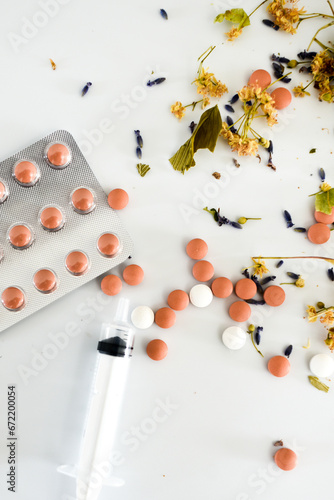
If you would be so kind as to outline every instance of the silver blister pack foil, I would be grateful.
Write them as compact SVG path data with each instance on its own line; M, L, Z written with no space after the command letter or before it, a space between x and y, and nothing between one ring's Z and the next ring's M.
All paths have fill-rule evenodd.
M131 255L133 248L132 242L115 211L110 208L107 202L107 197L71 134L66 131L58 130L0 163L0 179L6 183L9 193L5 202L0 205L0 244L3 249L4 256L0 264L0 296L9 287L18 287L24 291L26 298L26 305L21 310L15 311L9 310L0 302L0 332L89 281L121 263ZM36 185L29 187L21 187L12 176L13 166L19 160L32 160L40 169L40 179ZM72 160L65 169L52 169L44 158L45 147L54 142L66 143L72 154ZM33 229L34 241L30 247L23 250L13 248L7 237L8 229L15 223L25 223ZM53 232L44 230L39 220L40 209L48 205L54 205L62 209L66 222L61 230ZM90 213L84 215L76 212L71 205L71 194L75 189L83 186L91 189L95 196L96 208ZM65 266L65 259L68 253L77 250L83 251L88 255L90 263L89 272L80 276L75 276L69 273ZM54 292L47 294L42 293L36 289L33 283L33 276L40 268L48 268L54 271L58 278L58 287ZM104 233L113 233L118 237L121 244L118 254L110 258L101 255L97 248L97 239Z

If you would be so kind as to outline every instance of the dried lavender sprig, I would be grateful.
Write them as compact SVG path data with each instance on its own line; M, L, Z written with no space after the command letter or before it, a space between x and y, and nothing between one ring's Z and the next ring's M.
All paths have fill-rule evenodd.
M287 275L291 278L296 280L300 278L300 275L293 272L287 272Z
M158 85L162 83L167 79L163 77L160 78L158 78L152 81L149 80L147 83L147 86L152 87L150 86Z
M302 60L310 59L312 60L317 54L317 52L308 52L305 50L301 52L296 55Z
M193 121L192 121L189 126L191 133L193 133L195 128L196 128L197 124Z
M258 293L262 295L263 295L264 291L256 275L254 274L249 278L253 280L256 285Z
M279 26L277 25L272 21L268 19L264 19L263 18L262 23L269 27L275 29L273 30L277 31L279 30Z
M82 97L85 96L92 84L91 82L87 82L87 83L83 88L81 92Z
M294 224L292 222L291 216L289 212L286 210L284 210L283 214L286 222L287 224L287 228L290 228L294 226Z
M141 148L143 148L143 139L141 135L139 130L135 130L134 133L136 134L136 138L138 146Z
M276 268L279 268L283 265L284 261L282 260L281 260L276 264Z
M246 299L245 302L249 303L247 304L256 305L264 305L265 303L265 301L263 300L250 299Z
M327 273L330 280L333 281L334 281L334 272L333 268L329 268L331 269L328 269Z
M284 354L288 359L291 354L293 349L293 347L294 346L290 345L285 349Z
M319 175L322 182L326 181L325 180L326 175L325 172L323 168L320 168L319 171Z
M239 95L237 94L235 94L229 101L230 104L232 105L236 103L239 99Z
M136 154L139 159L143 158L142 157L142 151L140 147L138 146L136 149Z
M261 281L261 285L263 286L276 279L276 276L269 276L265 278Z
M274 61L278 61L276 62L288 64L290 61L291 60L285 57L277 56L274 54L272 54L271 59Z
M231 105L227 104L224 106L227 111L233 113L236 111L234 109Z
M164 18L162 19L168 20L168 16L167 12L163 9L160 9L160 15Z
M295 232L304 233L306 232L306 228L300 227L295 227L294 230Z

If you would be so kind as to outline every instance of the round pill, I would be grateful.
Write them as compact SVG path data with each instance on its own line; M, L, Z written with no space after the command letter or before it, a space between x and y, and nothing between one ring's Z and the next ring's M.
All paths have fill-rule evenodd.
M62 214L61 210L53 206L51 206L43 209L40 215L40 221L44 229L52 231L56 231L62 228L64 224L63 214Z
M225 346L230 349L233 350L237 350L241 348L245 345L247 336L245 331L239 327L235 326L232 326L225 329L222 335L222 340Z
M194 306L202 308L203 307L207 307L212 302L213 296L211 289L206 285L200 284L192 287L189 294L190 300L191 302Z
M207 243L203 240L199 238L194 238L196 239L192 239L187 245L186 248L186 252L190 258L194 260L198 260L202 259L206 256L208 251L208 247Z
M211 285L211 290L212 288L213 295L219 298L225 298L231 295L233 291L233 285L231 281L227 278L223 277L219 277L214 280Z
M148 343L146 350L148 356L153 360L159 361L160 360L164 359L167 355L168 351L168 347L166 343L163 341L159 339L154 339Z
M274 307L280 306L285 300L285 294L284 289L276 285L272 285L265 289L263 297L267 305Z
M328 226L322 223L316 223L310 227L307 234L308 238L312 243L317 244L322 244L327 242L330 238L330 230Z
M123 278L125 282L129 285L134 286L138 285L143 281L144 277L144 272L143 270L140 266L133 264L126 267L123 272Z
M102 279L101 284L101 288L102 292L109 296L114 296L121 292L122 286L122 282L120 278L118 276L114 275L107 275Z
M49 146L47 150L46 155L47 160L50 165L56 168L63 168L67 166L71 160L71 154L69 148L63 143L54 143Z
M285 471L289 471L294 469L296 467L297 463L297 457L296 453L292 450L287 448L281 448L275 453L274 458L275 462L277 466L281 469Z
M287 375L289 373L290 369L290 363L288 359L286 357L282 356L274 356L269 360L268 365L268 369L270 373L276 377L283 377Z
M250 299L254 297L257 291L257 288L255 282L250 279L246 278L238 281L235 286L235 292L238 297L242 299L246 300Z
M271 93L271 97L272 97L274 101L274 105L277 110L280 110L285 108L289 106L292 100L292 96L290 91L287 88L283 87L278 87L272 92Z
M152 309L150 307L146 306L138 306L132 311L131 316L131 320L134 326L139 329L146 329L153 325L154 319L154 313Z
M27 226L22 224L18 224L13 226L9 231L8 238L13 247L20 249L24 249L30 246L33 240L33 236L31 230Z
M192 270L192 273L195 279L202 282L208 281L213 277L214 273L214 269L213 265L209 262L204 260L202 260L195 263Z
M97 243L97 247L100 253L104 256L109 258L113 257L117 254L120 249L120 242L118 238L115 234L111 233L103 233L99 238Z
M57 287L57 279L55 273L49 269L40 269L34 274L33 281L35 288L39 291L43 293L50 293L54 291Z
M24 160L17 162L14 166L13 171L13 175L16 181L23 186L32 186L38 181L39 177L39 170L37 166L33 162Z
M8 287L2 292L1 299L2 303L6 309L13 311L17 311L23 308L25 304L25 295L23 291L19 288L17 287Z
M334 370L334 361L331 355L325 354L317 354L311 358L310 363L310 369L313 374L317 377L327 378L333 374Z
M233 303L232 303L229 309L229 315L231 319L237 322L244 322L248 320L251 314L251 309L248 303L247 303L243 301L237 301Z
M0 182L0 204L4 202L7 199L8 195L8 189L5 183L1 181Z
M71 251L67 256L65 262L66 267L69 272L75 276L79 276L85 274L88 270L89 265L89 261L87 256L84 252L80 251Z
M73 207L77 212L86 214L92 211L95 207L94 196L92 192L87 188L78 188L72 193L71 198L71 202Z
M168 305L173 309L179 311L183 310L188 306L189 302L189 297L187 293L185 291L181 290L173 290L169 295L167 301Z
M314 216L317 222L325 224L332 224L334 221L334 208L333 206L331 214L326 214L322 212L318 211L315 211Z
M119 189L114 189L109 193L108 198L108 202L109 206L115 210L119 210L124 209L127 205L129 201L129 197L127 192L125 190L118 188Z
M175 323L176 319L176 315L174 311L168 307L163 307L156 311L154 320L157 325L162 328L166 329L172 327Z
M249 79L249 85L255 85L259 86L262 90L269 86L271 82L271 76L266 70L260 69L253 72Z

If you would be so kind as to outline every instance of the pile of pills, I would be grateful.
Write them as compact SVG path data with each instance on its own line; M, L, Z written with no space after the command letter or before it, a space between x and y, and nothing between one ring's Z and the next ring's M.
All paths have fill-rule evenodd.
M0 163L0 240L1 282L0 330L6 328L95 277L124 261L132 252L132 243L116 214L110 207L117 209L126 205L123 190L116 189L111 192L108 199L95 177L73 138L68 132L59 130Z

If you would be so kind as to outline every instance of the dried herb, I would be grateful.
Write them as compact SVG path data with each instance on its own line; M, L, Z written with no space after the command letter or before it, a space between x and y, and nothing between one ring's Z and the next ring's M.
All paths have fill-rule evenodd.
M283 441L281 440L279 440L275 442L274 445L276 447L284 446L283 445Z
M328 269L327 273L330 280L333 281L334 281L334 273L333 268L329 268L331 269Z
M198 149L208 149L212 152L214 152L218 137L222 127L222 119L217 105L203 112L203 113L198 124L191 137L181 147L171 159L169 160L175 170L179 171L183 174L196 164L194 159L194 155Z
M227 110L227 111L233 113L235 112L233 107L231 105L227 104L223 107Z
M322 182L326 181L325 180L325 176L326 178L325 172L323 168L320 168L319 171L319 175Z
M264 305L265 303L265 301L263 300L249 299L247 299L244 301L251 305Z
M150 87L156 85L158 85L162 83L167 79L163 77L159 77L161 78L158 78L152 81L149 80L146 85Z
M287 228L290 228L294 226L294 224L292 222L291 216L289 212L285 210L284 209L283 216L284 214L284 218L287 224Z
M214 172L212 175L214 178L219 179L221 178L221 174L218 172Z
M235 166L235 167L239 168L240 167L240 163L236 160L238 159L233 158L232 160Z
M264 24L269 27L275 29L273 30L277 31L279 30L279 26L277 25L272 21L267 19L263 19L262 22Z
M331 214L332 210L333 205L334 207L334 188L333 188L326 191L322 191L316 194L315 197L315 207L316 211L319 211L326 214Z
M242 226L238 223L230 220L224 216L220 216L220 208L217 210L213 208L209 209L206 206L203 210L211 214L216 222L217 222L219 226L225 225L229 225L236 228L241 229L242 229Z
M51 59L49 59L53 70L56 70L56 65L54 61L50 58Z
M191 133L193 133L195 128L196 128L197 124L193 121L192 121L189 126Z
M168 16L167 12L163 9L160 9L160 15L161 15L163 19L168 20Z
M249 220L263 220L260 218L251 218L241 217L238 219L238 223L240 224L244 224Z
M291 278L297 280L300 276L301 275L291 272L287 272L287 275Z
M136 136L137 143L140 148L143 148L143 139L141 135L139 130L135 130L134 132Z
M265 357L264 356L260 350L257 347L254 340L254 332L258 332L260 330L258 329L263 329L263 327L258 327L256 330L255 325L251 324L252 325L249 325L247 333L249 333L250 334L252 343L257 352L263 357Z
M295 232L304 233L306 232L306 228L301 227L298 227L294 228L294 230Z
M261 281L261 285L263 286L276 279L276 276L270 276L265 278Z
M235 94L229 101L230 104L232 105L239 100L239 95L237 94Z
M279 268L283 265L284 261L282 260L281 260L276 264L276 268Z
M83 88L81 94L83 96L85 96L92 84L91 82L87 82L87 83Z
M301 346L305 349L309 349L311 345L310 340L310 338L308 338L308 341L306 346Z
M142 151L140 147L138 146L136 149L136 154L139 160L140 159L142 158Z
M292 352L293 348L293 347L294 346L290 345L285 349L284 354L287 358L289 358Z
M309 154L314 154L316 152L316 148L312 148L311 150L310 148Z
M327 393L328 393L329 389L329 387L320 381L318 377L312 376L308 376L308 378L310 382L313 386L319 390L323 391Z
M140 163L139 162L136 166L139 174L140 174L140 176L144 177L150 169L149 165Z
M249 26L250 22L249 17L243 9L239 8L234 8L236 9L227 10L223 13L217 15L214 21L214 22L218 22L220 23L226 20L234 24L238 24L238 29L241 29L242 27Z

